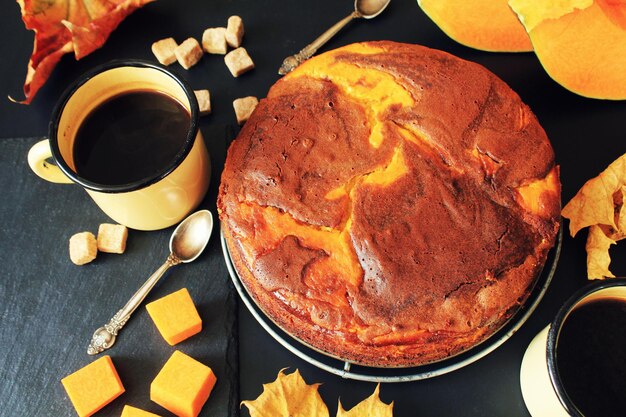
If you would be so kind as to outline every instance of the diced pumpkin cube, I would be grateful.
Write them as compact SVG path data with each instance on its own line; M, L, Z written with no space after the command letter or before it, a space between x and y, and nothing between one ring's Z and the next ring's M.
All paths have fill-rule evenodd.
M122 412L121 417L162 417L157 414L156 414L149 412L127 405L125 405Z
M146 305L148 312L159 331L168 344L174 345L200 332L202 328L202 321L190 295L186 288L181 289Z
M86 417L92 415L111 402L125 391L118 374L109 356L104 356L62 379L61 381L77 413L81 417Z
M207 400L216 382L216 377L211 368L177 350L171 356L151 384L150 391L150 399L179 417L196 417Z

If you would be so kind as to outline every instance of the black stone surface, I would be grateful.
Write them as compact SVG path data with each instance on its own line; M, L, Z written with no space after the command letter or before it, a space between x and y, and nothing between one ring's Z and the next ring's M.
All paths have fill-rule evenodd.
M231 103L234 98L252 95L261 98L279 77L276 72L284 57L296 52L353 9L353 0L294 1L290 0L157 0L127 18L110 37L105 46L78 62L71 56L64 57L30 106L20 106L0 98L0 350L0 416L75 416L58 380L91 360L83 351L93 330L104 323L166 256L169 231L131 233L126 255L104 255L93 264L76 268L67 258L67 238L76 231L93 230L106 218L78 187L47 184L33 175L26 164L26 151L37 138L45 136L52 107L63 90L77 77L95 66L116 58L154 59L149 48L153 41L173 35L179 42L190 36L200 38L205 27L223 26L231 14L241 15L247 31L243 43L257 65L254 70L234 80L218 55L208 55L188 72L175 64L171 67L188 80L194 88L210 88L214 114L202 118L201 127L212 156L214 178L204 206L214 210L217 182L226 147L238 131ZM626 101L589 100L569 92L550 79L533 53L501 54L472 50L451 40L423 14L415 0L392 0L388 10L372 21L354 21L324 47L323 51L359 41L387 39L438 48L484 65L508 83L534 111L552 141L561 170L564 204L584 183L626 151ZM483 359L458 371L428 380L381 386L381 398L387 402L394 401L395 416L489 416L528 417L519 386L519 367L527 344L554 316L562 302L585 283L585 231L573 239L565 233L559 266L548 292L531 318L509 341ZM321 382L320 392L334 417L339 398L346 409L371 394L376 384L342 379L303 362L274 341L239 302L238 338L231 340L230 356L239 342L239 387L241 399L254 399L282 368L299 369L308 383ZM187 285L207 326L201 335L184 342L179 348L214 367L221 378L215 390L226 390L229 362L236 373L236 361L214 355L228 347L227 328L235 321L225 314L233 300L216 234L205 254L194 264L177 267L156 288L151 300ZM167 416L171 415L148 401L148 385L173 349L163 342L145 313L139 312L128 324L111 354L128 389L125 395L96 415L118 417L124 401ZM33 37L21 24L18 3L5 1L0 14L0 97L20 97ZM221 416L234 415L238 400L215 392L201 415ZM626 276L626 244L622 242L611 249L613 273ZM113 281L116 292L107 300L103 290ZM249 416L245 406L240 415Z
M165 260L169 253L168 243L173 227L161 231L143 232L130 229L125 254L99 253L94 261L80 267L69 260L68 244L70 236L81 231L97 232L100 223L111 222L79 186L51 184L36 177L25 162L27 151L38 138L0 140L0 188L4 194L0 206L0 263L3 267L0 284L0 416L74 416L75 412L60 382L66 376L95 360L85 352L93 332L108 321L128 300L141 285ZM104 353L110 355L118 371L126 392L97 415L119 416L125 403L162 415L170 415L150 400L150 384L174 350L180 350L213 369L219 381L199 416L234 415L238 408L238 372L237 299L221 257L217 226L205 251L195 262L174 267L169 270L120 332L115 345ZM143 306L147 303L184 287L188 289L203 321L203 328L200 333L172 347L165 342ZM225 154L225 128L204 129L212 157L214 178L207 196L199 207L211 209L216 219L215 202L219 175Z

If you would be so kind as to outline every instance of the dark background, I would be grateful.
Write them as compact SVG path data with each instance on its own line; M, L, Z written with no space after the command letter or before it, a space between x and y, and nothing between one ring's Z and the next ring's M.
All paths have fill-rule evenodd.
M225 150L238 131L231 105L233 99L253 94L261 99L279 77L276 72L284 57L298 51L324 30L352 11L352 1L157 0L132 14L113 32L105 46L79 61L66 54L29 107L0 99L0 136L2 201L0 205L0 262L3 270L0 280L0 416L35 415L73 416L73 412L58 380L91 360L73 345L79 343L121 306L130 293L165 259L169 231L131 233L128 253L120 257L105 255L93 265L76 269L67 261L65 245L70 234L95 227L106 218L78 187L48 184L34 177L26 163L26 151L34 141L46 135L49 117L56 100L69 83L98 64L117 58L140 58L154 60L149 48L153 41L172 35L179 43L191 35L199 40L205 27L224 26L230 14L241 15L247 31L243 42L257 68L235 80L229 73L220 55L205 55L199 64L187 71L176 64L170 66L197 89L208 88L212 95L213 114L202 119L201 126L214 163L211 189L203 205L215 211L215 196ZM549 78L533 53L514 54L481 52L457 44L436 27L412 0L393 0L387 11L372 21L354 21L321 50L323 51L358 41L385 39L419 44L444 50L485 66L506 81L534 111L552 142L561 171L565 204L585 182L626 151L626 102L585 99L564 89ZM586 282L584 245L586 233L582 232L574 239L565 234L558 268L550 288L532 317L509 341L483 359L458 371L428 380L381 386L381 398L387 402L394 401L395 416L528 416L519 388L519 369L524 350L534 335L549 322L562 302ZM282 368L299 369L308 383L321 382L320 392L334 417L339 397L346 409L371 394L376 384L345 380L306 364L273 341L240 303L238 324L240 399L254 399ZM225 337L233 332L218 327L215 320L233 323L227 299L233 294L222 261L217 236L197 264L181 266L157 287L153 299L187 285L213 333L191 340L182 348L222 370L226 381L228 366L208 352L221 351L213 336ZM121 335L127 342L111 351L123 377L131 380L129 392L97 415L118 415L124 402L149 405L145 389L171 349L150 350L144 346L158 339L144 313L131 321ZM24 29L17 3L3 0L0 15L0 95L20 99L34 34ZM625 248L622 244L611 250L613 273L626 276ZM210 413L212 397L201 415L219 415L225 411ZM106 298L108 279L115 279L110 299ZM170 415L153 405L149 410ZM83 307L97 299L96 307Z

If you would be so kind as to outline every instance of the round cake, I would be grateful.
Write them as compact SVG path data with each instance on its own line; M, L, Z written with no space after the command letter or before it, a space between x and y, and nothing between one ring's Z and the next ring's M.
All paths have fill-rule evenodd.
M467 350L489 337L524 303L538 277L558 231L560 210L560 181L552 147L533 113L503 81L481 66L427 47L383 41L349 45L312 58L276 83L260 103L230 147L221 180L218 203L223 232L234 265L246 289L264 313L288 333L316 349L343 360L368 366L405 367L435 362Z

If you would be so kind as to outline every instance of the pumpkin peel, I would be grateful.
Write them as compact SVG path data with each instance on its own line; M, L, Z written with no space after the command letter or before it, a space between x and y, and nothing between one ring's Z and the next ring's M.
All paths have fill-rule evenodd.
M626 0L596 0L599 6L611 22L625 30L626 30L626 7L624 7L626 4Z
M76 59L80 59L104 45L110 34L124 19L136 9L154 0L17 0L21 9L22 19L26 28L35 32L33 51L28 64L26 79L24 85L24 99L19 103L30 104L37 92L44 84L63 55L73 52Z
M557 19L576 10L586 9L592 5L594 0L563 0L541 1L540 2L529 0L509 0L508 4L518 15L520 20L528 32L534 29L540 23L546 20Z
M516 13L527 31L538 59L550 77L567 89L577 94L591 98L621 100L626 98L626 20L626 0L555 0L543 2L536 2L532 0L509 0L509 4Z
M523 52L532 51L532 45L527 33L515 14L509 7L507 0L418 0L418 3L424 12L450 37L463 45L481 50L497 52Z

